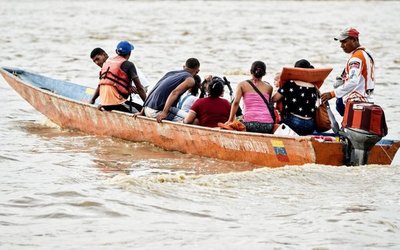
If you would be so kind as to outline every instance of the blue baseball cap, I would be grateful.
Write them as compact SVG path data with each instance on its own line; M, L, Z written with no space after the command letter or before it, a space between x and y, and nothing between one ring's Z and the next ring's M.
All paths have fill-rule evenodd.
M134 46L132 44L127 41L123 41L119 42L116 49L116 53L119 55L125 55L129 54L133 49L134 51Z

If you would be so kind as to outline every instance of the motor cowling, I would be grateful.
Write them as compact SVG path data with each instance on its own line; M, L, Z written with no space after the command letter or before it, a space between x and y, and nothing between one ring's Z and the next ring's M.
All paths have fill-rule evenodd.
M346 105L344 117L342 124L342 130L341 134L345 137L347 142L345 148L346 157L345 162L346 165L366 165L368 162L368 155L373 146L385 136L387 135L388 131L383 109L380 106L373 103L365 102L348 102Z

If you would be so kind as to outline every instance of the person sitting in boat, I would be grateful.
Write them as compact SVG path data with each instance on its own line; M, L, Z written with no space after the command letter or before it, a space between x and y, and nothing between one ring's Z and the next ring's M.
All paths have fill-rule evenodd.
M223 123L227 121L229 117L230 108L230 104L228 100L222 98L224 91L224 81L219 77L214 76L208 86L208 90L209 96L207 97L198 99L192 106L188 114L184 120L184 123L191 124L197 124L201 126L212 127L218 127L218 123Z
M279 84L280 80L281 72L277 72L274 77L274 85L277 89L279 88Z
M281 113L280 115L281 106L280 108L281 103L274 103L274 110L275 120L275 124L277 124L281 123ZM281 72L277 72L274 77L274 82L273 87L274 85L273 95L278 91L279 87Z
M194 75L195 85L186 92L185 94L181 95L177 104L176 107L171 107L169 111L182 119L178 120L179 118L174 119L177 121L183 121L184 119L187 115L190 109L194 102L198 99L197 95L198 95L201 84L201 79L199 75Z
M314 116L316 107L317 95L317 89L314 84L298 80L288 80L278 90L271 99L275 102L282 101L282 107L281 116L282 122L287 125L299 135L303 135L312 134L315 129ZM294 67L303 68L314 68L308 60L302 59L295 63Z
M212 75L206 75L204 79L202 83L201 81L200 94L199 98L203 98L209 96L208 89L208 85L211 83L212 79Z
M104 63L109 57L107 53L101 48L97 47L92 50L90 54L90 57L95 64L102 68L102 67ZM150 84L149 83L149 82L143 73L139 68L135 66L137 73L137 74L142 85L146 93ZM97 95L96 99L98 97Z
M370 52L360 45L359 38L359 32L354 28L347 28L339 34L340 35L333 39L341 43L341 47L345 53L351 54L350 59L348 59L347 64L341 76L337 78L334 91L323 93L320 98L324 102L328 101L334 97L336 97L336 108L339 114L343 116L345 111L345 104L348 100L353 101L365 101L369 102L372 101L372 96L375 86L374 71L375 73L374 60Z
M236 118L237 111L239 107L240 102L243 96L243 105L244 107L242 121L246 128L247 132L271 133L274 125L274 121L267 103L271 102L271 98L273 87L268 83L262 80L263 77L266 73L266 66L264 62L260 61L254 61L250 69L251 79L238 83L236 90L235 97L231 107L229 119L226 124L233 122ZM261 97L262 94L264 98Z
M195 83L194 76L197 75L200 69L200 62L195 58L189 58L186 62L183 70L171 71L165 74L157 83L151 91L144 103L142 111L136 115L144 115L148 117L156 118L158 122L160 122L165 119L171 121L179 121L181 118L170 112L170 108L176 106L180 96L190 88L194 87Z
M131 93L138 93L141 99L144 101L146 97L145 91L137 74L136 68L134 64L127 60L131 57L131 52L135 47L127 41L122 41L117 44L116 52L117 56L107 59L103 62L100 74L100 81L98 87L98 94L100 97L100 108L107 111L116 110L126 112L139 112L132 105L128 105L126 102ZM93 61L100 66L105 57L104 55L99 58L94 57ZM92 104L97 97L96 92L91 101ZM135 87L131 86L133 81Z
M97 47L97 48L93 49L91 53L90 52L90 57L96 65L98 65L101 69L102 67L105 62L109 57L107 53L101 48ZM149 83L141 71L137 68L136 69L140 81L145 91L146 91L149 85ZM130 107L134 107L137 110L141 110L142 107L143 106L137 103L126 100L125 104ZM90 101L91 104L94 104L96 100L99 96L99 93L100 85L98 85L92 98Z
M90 54L90 57L96 65L98 65L101 69L104 63L109 57L107 53L101 48L97 47L98 48L94 48Z
M93 49L91 53L90 52L90 57L95 64L102 68L102 67L104 63L108 58L108 54L101 48L96 47L98 48ZM99 85L98 85L92 98L90 101L90 104L94 104L96 100L99 96Z

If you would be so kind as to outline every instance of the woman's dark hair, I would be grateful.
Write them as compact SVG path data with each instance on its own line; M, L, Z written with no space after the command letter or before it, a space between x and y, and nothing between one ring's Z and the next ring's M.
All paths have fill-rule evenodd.
M224 87L224 81L219 77L213 77L211 82L208 87L208 90L210 97L219 97L223 93Z
M195 83L193 87L192 87L190 91L191 95L196 96L197 96L198 93L200 88L201 88L201 80L200 76L196 75L192 78L194 78Z
M309 68L313 69L314 67L315 66L311 65L311 63L305 59L300 59L302 60L297 61L294 66L294 67L303 68Z
M264 62L260 61L254 61L252 65L250 71L250 73L254 75L256 78L260 78L264 76L266 73L266 66Z

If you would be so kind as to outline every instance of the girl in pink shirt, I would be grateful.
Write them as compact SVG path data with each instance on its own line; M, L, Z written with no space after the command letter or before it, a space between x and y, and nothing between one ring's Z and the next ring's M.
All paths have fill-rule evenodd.
M257 88L269 103L273 88L269 83L262 81L262 77L266 74L266 66L264 62L260 61L254 61L250 70L251 76L251 80L244 81L240 82L237 86L234 100L231 106L230 115L229 119L227 123L235 121L236 114L241 98L243 97L244 110L243 113L243 122L246 127L246 131L264 133L271 133L273 128L274 121L270 112L266 104L263 99L250 84L249 81Z

